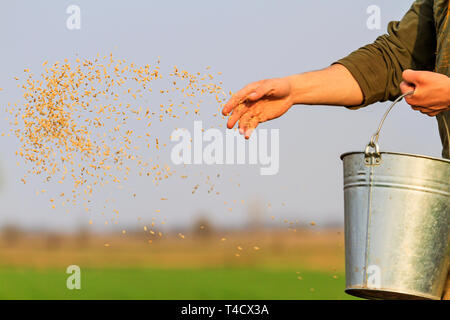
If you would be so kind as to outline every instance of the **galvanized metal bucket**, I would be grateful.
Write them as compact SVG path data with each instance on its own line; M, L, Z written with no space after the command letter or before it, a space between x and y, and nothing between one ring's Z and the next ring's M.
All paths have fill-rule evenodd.
M377 131L364 152L351 152L341 155L344 167L345 236L346 266L346 293L359 297L377 299L441 299L449 267L450 253L449 241L450 229L450 160L424 156L391 152L379 152L378 137L385 118L394 105L406 95L403 95L393 103L384 116Z

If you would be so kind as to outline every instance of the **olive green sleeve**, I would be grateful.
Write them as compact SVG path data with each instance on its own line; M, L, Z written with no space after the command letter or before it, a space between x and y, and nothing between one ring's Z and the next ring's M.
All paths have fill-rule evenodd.
M346 67L358 82L363 93L364 99L362 104L348 108L355 109L380 101L393 100L400 94L399 84L402 80L402 73L405 69L426 70L432 71L435 65L436 33L433 15L433 0L417 0L401 20L390 22L388 26L388 33L377 38L375 42L358 49L346 57L336 62Z

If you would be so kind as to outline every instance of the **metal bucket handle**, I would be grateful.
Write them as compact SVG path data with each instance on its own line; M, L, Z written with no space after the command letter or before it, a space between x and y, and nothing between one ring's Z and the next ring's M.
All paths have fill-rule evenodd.
M394 106L406 96L411 95L415 92L411 91L406 93L405 93L398 97L390 106L385 113L380 123L376 132L372 136L369 143L365 149L365 163L368 165L376 165L380 164L381 160L381 155L379 146L378 141L381 129L387 116Z

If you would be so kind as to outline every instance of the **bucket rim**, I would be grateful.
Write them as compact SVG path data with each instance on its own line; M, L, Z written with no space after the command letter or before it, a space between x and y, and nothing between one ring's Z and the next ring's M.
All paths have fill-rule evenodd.
M417 158L421 158L431 160L435 160L450 164L450 159L441 158L428 156L415 154L407 153L393 152L387 151L383 151L379 153L382 154L387 154L404 156ZM365 154L365 152L361 151L351 151L349 152L345 152L340 155L340 159L343 160L346 156L354 154Z

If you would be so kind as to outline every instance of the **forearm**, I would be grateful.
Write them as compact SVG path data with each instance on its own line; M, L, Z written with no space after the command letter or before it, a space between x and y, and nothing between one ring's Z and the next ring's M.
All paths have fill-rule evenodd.
M339 64L335 64L322 70L293 75L288 77L291 87L292 99L295 104L320 105L357 106L363 102L363 94L359 85L350 72L343 66Z

